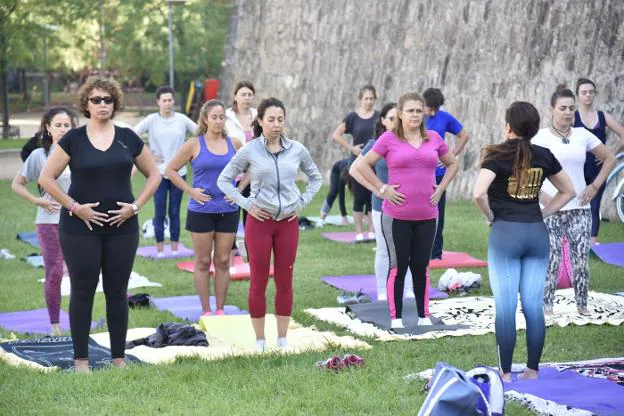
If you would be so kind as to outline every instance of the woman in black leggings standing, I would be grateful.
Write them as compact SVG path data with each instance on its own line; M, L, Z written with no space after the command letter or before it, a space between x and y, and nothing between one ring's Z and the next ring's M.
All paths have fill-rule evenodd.
M132 130L115 126L112 119L121 106L122 90L116 81L100 77L90 77L79 91L79 109L88 120L87 125L68 131L53 150L38 182L62 207L59 228L59 240L70 276L71 290L69 313L76 372L89 372L88 345L94 297L101 270L104 290L113 364L117 367L125 367L125 345L128 320L127 287L139 240L138 212L154 193L160 182L160 174L148 148ZM147 178L144 189L136 200L132 194L131 171L134 164ZM67 194L57 185L56 179L68 165L71 170L72 183Z
M376 123L380 113L374 109L374 105L377 98L375 87L371 85L364 85L359 91L360 107L358 111L350 112L332 134L332 138L351 153L350 158L351 164L360 153L364 145L373 137ZM366 215L369 228L369 233L368 238L374 238L371 208L371 192L355 180L351 182L353 197L353 215L356 227L356 240L364 240L363 227L363 217ZM344 134L351 134L353 138L353 143L349 145L344 138Z

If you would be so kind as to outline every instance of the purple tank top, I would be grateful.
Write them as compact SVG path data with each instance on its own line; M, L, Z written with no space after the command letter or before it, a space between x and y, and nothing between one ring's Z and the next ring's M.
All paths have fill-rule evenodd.
M192 199L189 200L188 210L201 213L223 213L234 212L238 210L238 205L232 205L224 199L224 193L217 187L217 179L225 167L234 156L235 150L230 138L226 137L228 152L222 155L213 154L208 149L203 135L199 136L200 147L200 151L198 156L191 163L193 178L193 188L204 188L204 193L211 196L211 199L203 205Z

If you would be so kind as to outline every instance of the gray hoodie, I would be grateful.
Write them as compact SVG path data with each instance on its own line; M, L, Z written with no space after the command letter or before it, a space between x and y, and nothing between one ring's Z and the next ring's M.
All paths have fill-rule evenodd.
M266 146L266 139L261 136L249 143L238 151L219 176L217 183L218 187L227 195L234 199L237 204L248 211L254 205L270 213L274 219L278 221L293 215L294 211L301 211L312 199L319 190L322 184L322 177L317 167L306 148L301 143L281 137L282 150L276 154L269 152ZM241 173L246 171L250 178L251 193L249 198L244 198L233 184L234 179ZM309 181L304 193L300 193L295 181L299 166L308 177Z

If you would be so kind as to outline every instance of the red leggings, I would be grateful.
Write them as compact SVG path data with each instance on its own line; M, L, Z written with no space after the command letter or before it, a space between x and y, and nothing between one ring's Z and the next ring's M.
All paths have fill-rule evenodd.
M275 313L279 316L290 316L292 311L293 296L292 285L293 270L297 249L299 233L298 219L277 221L270 219L263 222L258 220L252 216L248 215L245 228L246 242L250 265L250 285L248 299L248 307L252 318L263 318L266 313L266 292L269 276L271 254L273 250L274 260L274 279L276 288L275 301Z

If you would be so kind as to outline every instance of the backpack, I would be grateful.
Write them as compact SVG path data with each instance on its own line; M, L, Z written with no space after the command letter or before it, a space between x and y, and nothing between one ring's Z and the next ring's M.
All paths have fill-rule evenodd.
M504 412L504 393L502 379L496 371L484 366L480 366L468 372L463 371L443 362L437 362L434 375L427 385L428 395L417 416L502 416Z

